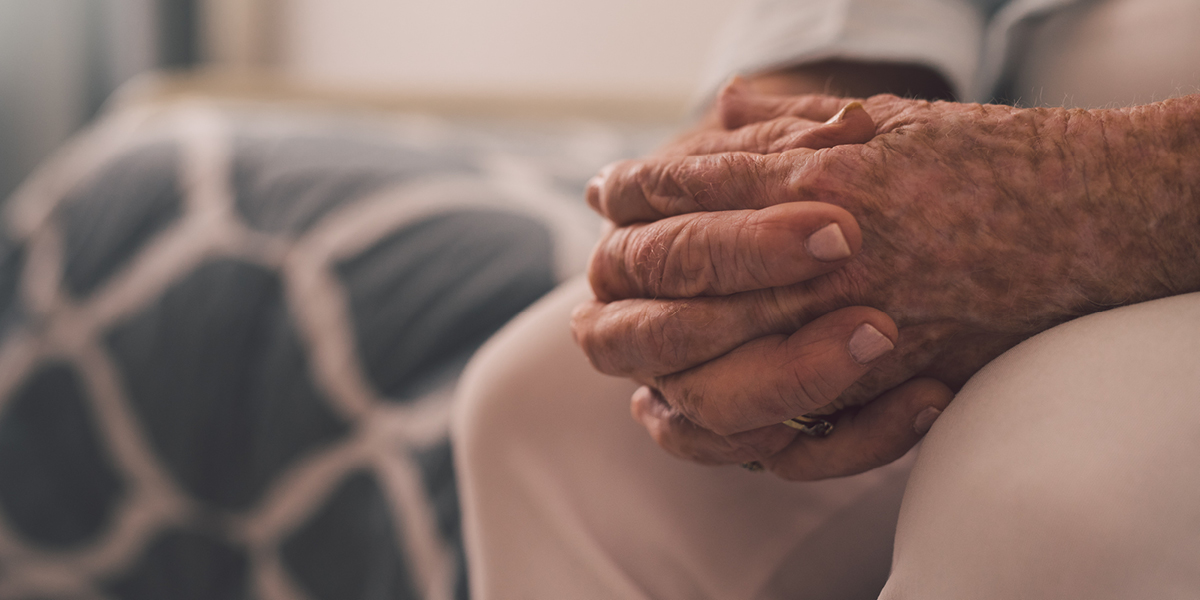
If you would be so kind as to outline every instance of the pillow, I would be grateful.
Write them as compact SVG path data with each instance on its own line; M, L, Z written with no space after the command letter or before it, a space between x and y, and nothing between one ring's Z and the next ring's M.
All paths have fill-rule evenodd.
M108 116L41 168L7 205L0 251L0 593L2 597L160 599L345 599L466 598L467 591L448 423L454 380L474 349L512 316L583 266L600 224L580 201L586 179L607 161L640 153L662 130L636 133L597 123L530 124L288 111L274 106L216 106L193 102L125 111Z

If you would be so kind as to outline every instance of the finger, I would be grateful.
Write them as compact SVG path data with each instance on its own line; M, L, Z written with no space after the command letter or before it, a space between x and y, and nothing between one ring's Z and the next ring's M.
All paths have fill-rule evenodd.
M731 130L737 129L746 125L782 117L796 117L819 121L827 121L834 117L849 103L862 100L821 94L789 95L774 95L758 93L743 85L727 85L717 97L717 112L724 127Z
M631 400L631 411L635 419L644 426L658 445L674 456L703 464L717 465L736 464L759 460L770 456L786 448L799 433L795 430L778 424L725 437L699 427L673 408L652 388L644 386L636 391Z
M929 377L937 379L955 390L955 373L939 369L939 365L949 362L945 358L946 348L954 345L953 335L957 332L957 324L943 321L929 323L909 324L900 328L896 352L892 352L875 362L874 368L847 389L830 408L858 407L872 401L885 391L890 390L915 377ZM953 353L957 358L969 352L960 348Z
M897 327L887 315L875 309L860 306L841 309L818 318L791 335L772 335L748 342L725 355L687 371L656 378L653 383L668 402L693 422L720 435L729 435L778 423L793 417L813 412L831 403L856 380L872 368L872 363L893 349L897 338Z
M796 148L822 149L847 144L858 144L865 143L873 139L876 133L876 124L862 104L857 101L852 101L844 106L840 111L820 126L808 129L796 135L794 139L781 141L776 147L775 152L782 152ZM780 117L785 121L796 117Z
M787 480L806 481L853 475L891 463L904 455L921 439L953 398L953 394L947 386L934 379L913 379L901 385L855 411L845 413L837 419L832 434L824 438L797 436L786 449L759 461L773 473Z
M581 304L573 311L571 327L574 338L597 370L615 376L646 379L684 371L723 355L752 340L772 334L791 334L822 315L861 302L832 290L840 287L827 279L845 279L843 269L813 280L782 288L771 288L731 295L677 299L630 299L607 302L592 301ZM882 390L913 376L911 371Z
M860 103L852 102L826 122L788 116L747 124L732 131L715 129L698 132L670 147L665 153L678 156L711 154L740 151L764 154L777 153L798 148L818 149L833 147L838 145L864 143L871 140L875 134L875 123Z
M604 237L593 252L589 265L589 279L597 298L606 301L637 297L650 298L685 298L728 294L793 284L839 268L861 248L861 233L854 218L848 211L831 204L808 202L782 204L760 210L705 212L672 217L650 223L635 224L613 230Z
M724 296L708 296L682 299L634 298L608 302L590 301L578 305L572 315L571 329L575 340L597 371L620 377L648 379L685 371L723 355L752 340L769 335L791 334L823 315L854 305L878 305L882 301L856 291L856 282L861 280L856 263L852 262L840 269L813 279L788 286L763 289ZM911 377L928 362L916 365L911 361L885 357L872 373L886 367L885 378L872 377L871 387L856 383L838 399L837 407L867 400ZM925 334L939 335L938 327L932 325L910 330L909 346L918 345L917 353L929 354L938 344L929 343Z
M804 169L817 151L806 149L794 149L783 153L766 155L742 152L734 152L699 156L655 158L622 161L608 166L589 182L586 199L592 208L618 225L658 220L665 217L696 212L762 208L801 199L798 192L789 186L791 173Z

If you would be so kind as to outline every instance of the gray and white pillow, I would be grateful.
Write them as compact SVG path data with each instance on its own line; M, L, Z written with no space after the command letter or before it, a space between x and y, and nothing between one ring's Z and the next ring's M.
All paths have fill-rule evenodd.
M582 267L599 225L580 200L585 180L603 163L642 152L666 130L634 131L593 123L471 123L424 117L357 116L188 103L128 110L108 116L41 169L7 205L0 247L0 598L362 600L466 598L465 568L447 423L454 380L474 349L513 315Z

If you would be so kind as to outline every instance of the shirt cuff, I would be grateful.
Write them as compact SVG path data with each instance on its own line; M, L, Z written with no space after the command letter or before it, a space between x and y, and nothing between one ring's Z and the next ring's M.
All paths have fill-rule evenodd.
M726 28L697 100L708 101L729 77L771 71L830 59L915 64L929 67L943 76L960 99L971 99L982 48L986 17L980 8L965 0L758 0L750 5Z

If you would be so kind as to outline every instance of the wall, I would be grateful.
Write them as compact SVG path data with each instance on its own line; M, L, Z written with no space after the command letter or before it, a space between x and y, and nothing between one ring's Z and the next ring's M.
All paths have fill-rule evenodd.
M156 13L151 0L0 0L0 203L4 200L36 165L93 115L115 87L133 75L155 64Z
M277 58L286 73L307 82L375 90L416 91L424 93L527 96L550 96L684 101L691 95L704 66L713 38L741 0L608 0L592 2L565 0L278 0L281 20Z

